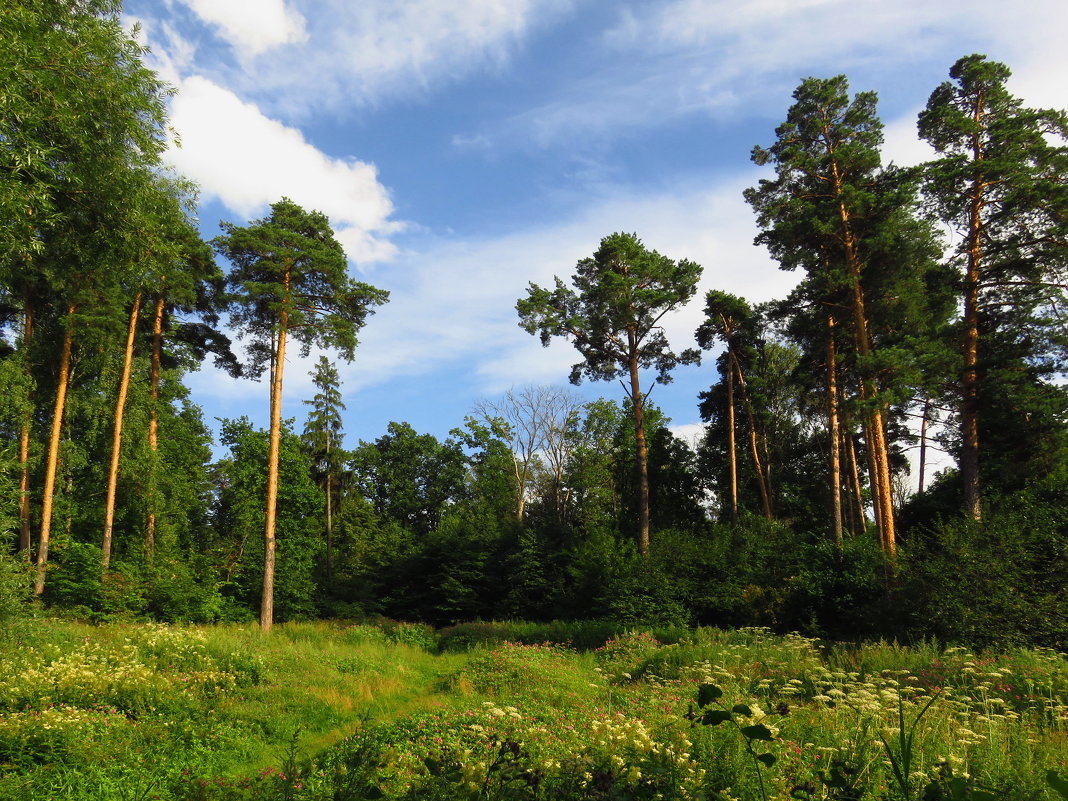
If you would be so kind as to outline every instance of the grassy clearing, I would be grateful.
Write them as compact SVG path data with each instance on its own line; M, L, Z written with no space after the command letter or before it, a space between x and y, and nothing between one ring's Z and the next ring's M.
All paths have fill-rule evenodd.
M7 632L0 643L0 799L187 799L195 801L265 798L342 801L346 799L838 799L973 799L1060 799L1046 774L1068 775L1068 657L1040 649L981 655L932 643L906 648L892 643L824 647L799 636L777 637L762 630L669 632L670 645L645 632L622 633L593 649L536 641L537 629L513 624L531 643L501 642L487 623L462 651L455 630L440 654L423 626L308 623L283 625L266 639L252 627L92 626L41 620ZM561 625L541 631L558 640L593 639L592 628Z

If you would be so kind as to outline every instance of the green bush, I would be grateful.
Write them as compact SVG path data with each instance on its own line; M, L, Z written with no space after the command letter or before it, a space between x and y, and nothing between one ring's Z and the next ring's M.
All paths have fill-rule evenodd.
M0 554L0 627L6 627L16 620L28 614L31 595L31 570L28 563L6 554Z
M970 644L974 647L1039 645L1068 651L1068 522L1063 511L1068 507L1068 476L1058 475L1013 497L989 501L987 514L982 522L959 518L923 531L913 532L908 544L904 596L910 600L909 621L912 631L935 636L944 641Z

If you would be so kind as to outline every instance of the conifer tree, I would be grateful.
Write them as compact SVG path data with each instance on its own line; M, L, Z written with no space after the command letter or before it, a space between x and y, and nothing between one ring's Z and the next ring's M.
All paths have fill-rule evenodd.
M1061 325L1056 309L1063 304L1068 248L1068 115L1063 111L1027 108L1006 89L1010 69L979 54L960 58L950 69L950 80L935 89L919 119L919 133L941 156L925 166L926 194L944 222L959 235L951 263L960 275L963 316L959 389L960 428L959 465L963 481L965 512L976 520L981 519L981 422L984 414L998 416L1006 401L1006 391L995 389L998 340L1013 340L1018 355L1014 371L1049 357L1042 345L1064 348L1050 339L1050 330Z
M935 242L930 227L915 219L915 182L910 172L881 168L882 125L876 114L876 94L864 91L850 98L845 76L825 80L806 78L794 93L795 101L771 148L753 148L754 163L775 165L776 177L746 191L746 198L756 211L761 231L756 243L765 244L784 270L802 267L806 272L806 292L820 308L823 338L836 329L850 334L849 355L856 391L855 405L862 420L880 543L890 560L894 558L896 543L891 475L891 446L886 425L890 404L907 393L911 382L903 376L913 369L914 358L899 337L903 322L911 318L914 324L927 313L922 307ZM843 309L845 320L829 319L834 309Z
M214 247L234 265L227 278L234 304L230 322L249 342L253 369L261 371L270 362L270 430L266 500L264 572L259 625L266 633L272 629L276 521L281 423L281 395L288 337L292 336L301 343L304 356L316 345L338 350L345 359L352 360L357 342L356 334L376 306L386 302L389 293L348 277L346 256L333 234L325 214L306 211L286 197L271 206L271 214L245 227L222 223L224 234L214 239Z
M312 399L303 402L311 407L306 421L302 438L304 446L312 461L313 471L326 496L326 577L329 582L333 577L333 520L335 504L334 489L339 487L339 481L345 459L342 443L343 438L341 412L346 408L342 398L338 371L326 356L320 356L313 373L313 384L318 390Z
M531 283L526 297L516 303L521 325L528 333L537 334L546 347L554 336L569 338L584 360L573 366L570 379L576 385L584 375L597 380L610 380L626 375L625 387L633 415L639 500L638 543L641 554L648 555L650 518L648 456L644 420L645 395L641 389L639 369L656 367L658 383L670 382L670 372L677 364L699 362L699 353L693 349L674 354L659 323L666 314L688 302L695 292L702 268L690 260L675 261L645 247L635 234L615 233L603 239L593 257L578 261L571 289L558 278L552 291Z

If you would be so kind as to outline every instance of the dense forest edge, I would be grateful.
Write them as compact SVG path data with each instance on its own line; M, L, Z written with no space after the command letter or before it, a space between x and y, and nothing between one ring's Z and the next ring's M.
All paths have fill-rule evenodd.
M801 279L791 296L759 305L717 289L703 297L705 318L691 343L668 343L659 322L695 296L702 266L662 256L631 233L609 233L572 274L516 300L517 324L546 343L563 337L578 351L570 380L621 380L623 397L584 403L564 387L530 385L481 402L443 439L396 420L374 441L345 442L343 389L332 357L349 360L387 292L352 279L326 216L281 198L261 220L223 224L221 236L204 243L196 227L196 187L163 167L168 87L142 62L144 51L119 22L119 2L34 0L6 10L0 45L0 522L9 547L0 562L13 616L47 613L96 621L247 622L388 618L443 626L482 619L611 620L625 625L756 626L842 640L930 638L972 646L1068 648L1068 394L1063 383L1066 337L1063 319L1068 223L1068 118L1062 110L1031 109L1007 90L1010 69L979 54L962 57L931 95L917 127L937 158L912 169L883 164L875 93L851 92L845 76L801 81L784 121L752 155L766 175L745 193L761 231L756 242ZM237 377L268 379L271 426L261 431L244 418L224 420L216 443L183 379L208 359ZM676 367L705 359L710 387L695 400L708 427L693 445L676 437L648 393ZM281 409L286 348L321 352L305 409ZM956 462L926 484L924 464L937 448Z

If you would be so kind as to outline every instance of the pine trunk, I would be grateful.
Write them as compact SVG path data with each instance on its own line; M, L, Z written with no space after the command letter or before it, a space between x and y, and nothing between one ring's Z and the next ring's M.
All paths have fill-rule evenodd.
M280 312L277 342L271 379L271 417L268 460L268 473L265 524L265 549L260 621L261 630L269 634L273 625L273 605L276 546L275 537L280 451L282 386L288 319L288 311L284 301ZM290 275L287 270L284 281L284 293L288 302Z
M767 520L771 521L773 517L771 502L771 487L759 454L758 441L755 418L751 400L739 360L733 353L729 351L729 357L738 380L738 384L742 391L743 401L746 411L749 424L750 442L764 514Z
M644 399L641 393L638 374L637 345L634 332L629 330L630 348L629 368L630 378L630 393L632 401L636 447L638 488L639 488L639 553L646 558L649 552L650 522L650 496L648 474L648 454L644 426Z
M840 199L838 203L839 216L842 228L842 239L851 292L854 339L861 372L858 377L861 401L868 409L864 426L870 466L872 491L880 542L887 557L892 560L896 557L896 540L889 463L889 454L884 421L877 384L863 376L864 364L870 354L871 343L861 278L861 262L852 228L852 219L844 201ZM832 179L836 196L842 198L842 185L837 163L832 161Z
M42 508L41 525L36 563L36 575L34 589L34 595L39 596L43 595L47 566L48 550L53 508L53 500L66 396L68 387L74 318L76 310L75 304L70 304L60 360L58 381L46 465L44 483L42 489Z
M150 375L150 401L148 435L150 452L148 504L145 546L146 557L151 561L155 551L156 530L158 459L158 407L162 349L162 329L165 306L164 296L162 292L157 299L153 321L152 349Z
M977 521L982 518L979 443L979 379L978 372L980 287L982 259L983 210L985 185L977 174L970 187L970 212L967 239L967 265L964 286L963 313L964 330L961 419L961 449L960 468L964 491L965 513ZM973 161L978 164L985 160L979 133L983 115L983 101L980 95L972 112L975 125L972 148Z
M107 570L110 564L117 482L121 454L122 432L125 408L128 392L137 323L140 313L142 293L139 289L133 303L130 316L124 354L124 359L115 409L111 458L109 468L102 547L102 569Z
M333 575L333 538L332 534L333 524L332 492L333 478L331 456L331 433L328 426L326 433L326 452L327 456L326 483L326 575L328 582L332 581Z
M843 544L843 519L841 497L842 480L841 476L840 441L836 356L834 332L835 322L833 316L828 316L827 362L828 402L828 426L830 438L829 448L830 462L830 479L832 522L832 529L837 548L841 551Z
M733 358L728 356L727 385L728 448L731 496L731 522L736 523L738 519L738 493L735 410L734 397L734 379Z
M926 455L927 445L927 433L929 424L930 408L930 398L925 398L921 419L921 424L919 438L918 473L919 472L917 493L923 493L925 485Z
M23 413L20 423L19 440L20 485L19 524L19 550L29 561L31 550L31 510L30 487L30 434L32 418L29 410ZM27 299L25 307L24 329L22 347L27 355L25 369L29 371L29 348L31 343L33 322L32 307Z
M861 532L867 529L867 519L863 497L863 486L860 473L859 462L856 450L856 444L852 433L845 438L847 443L852 483L852 492L856 510L860 524Z

